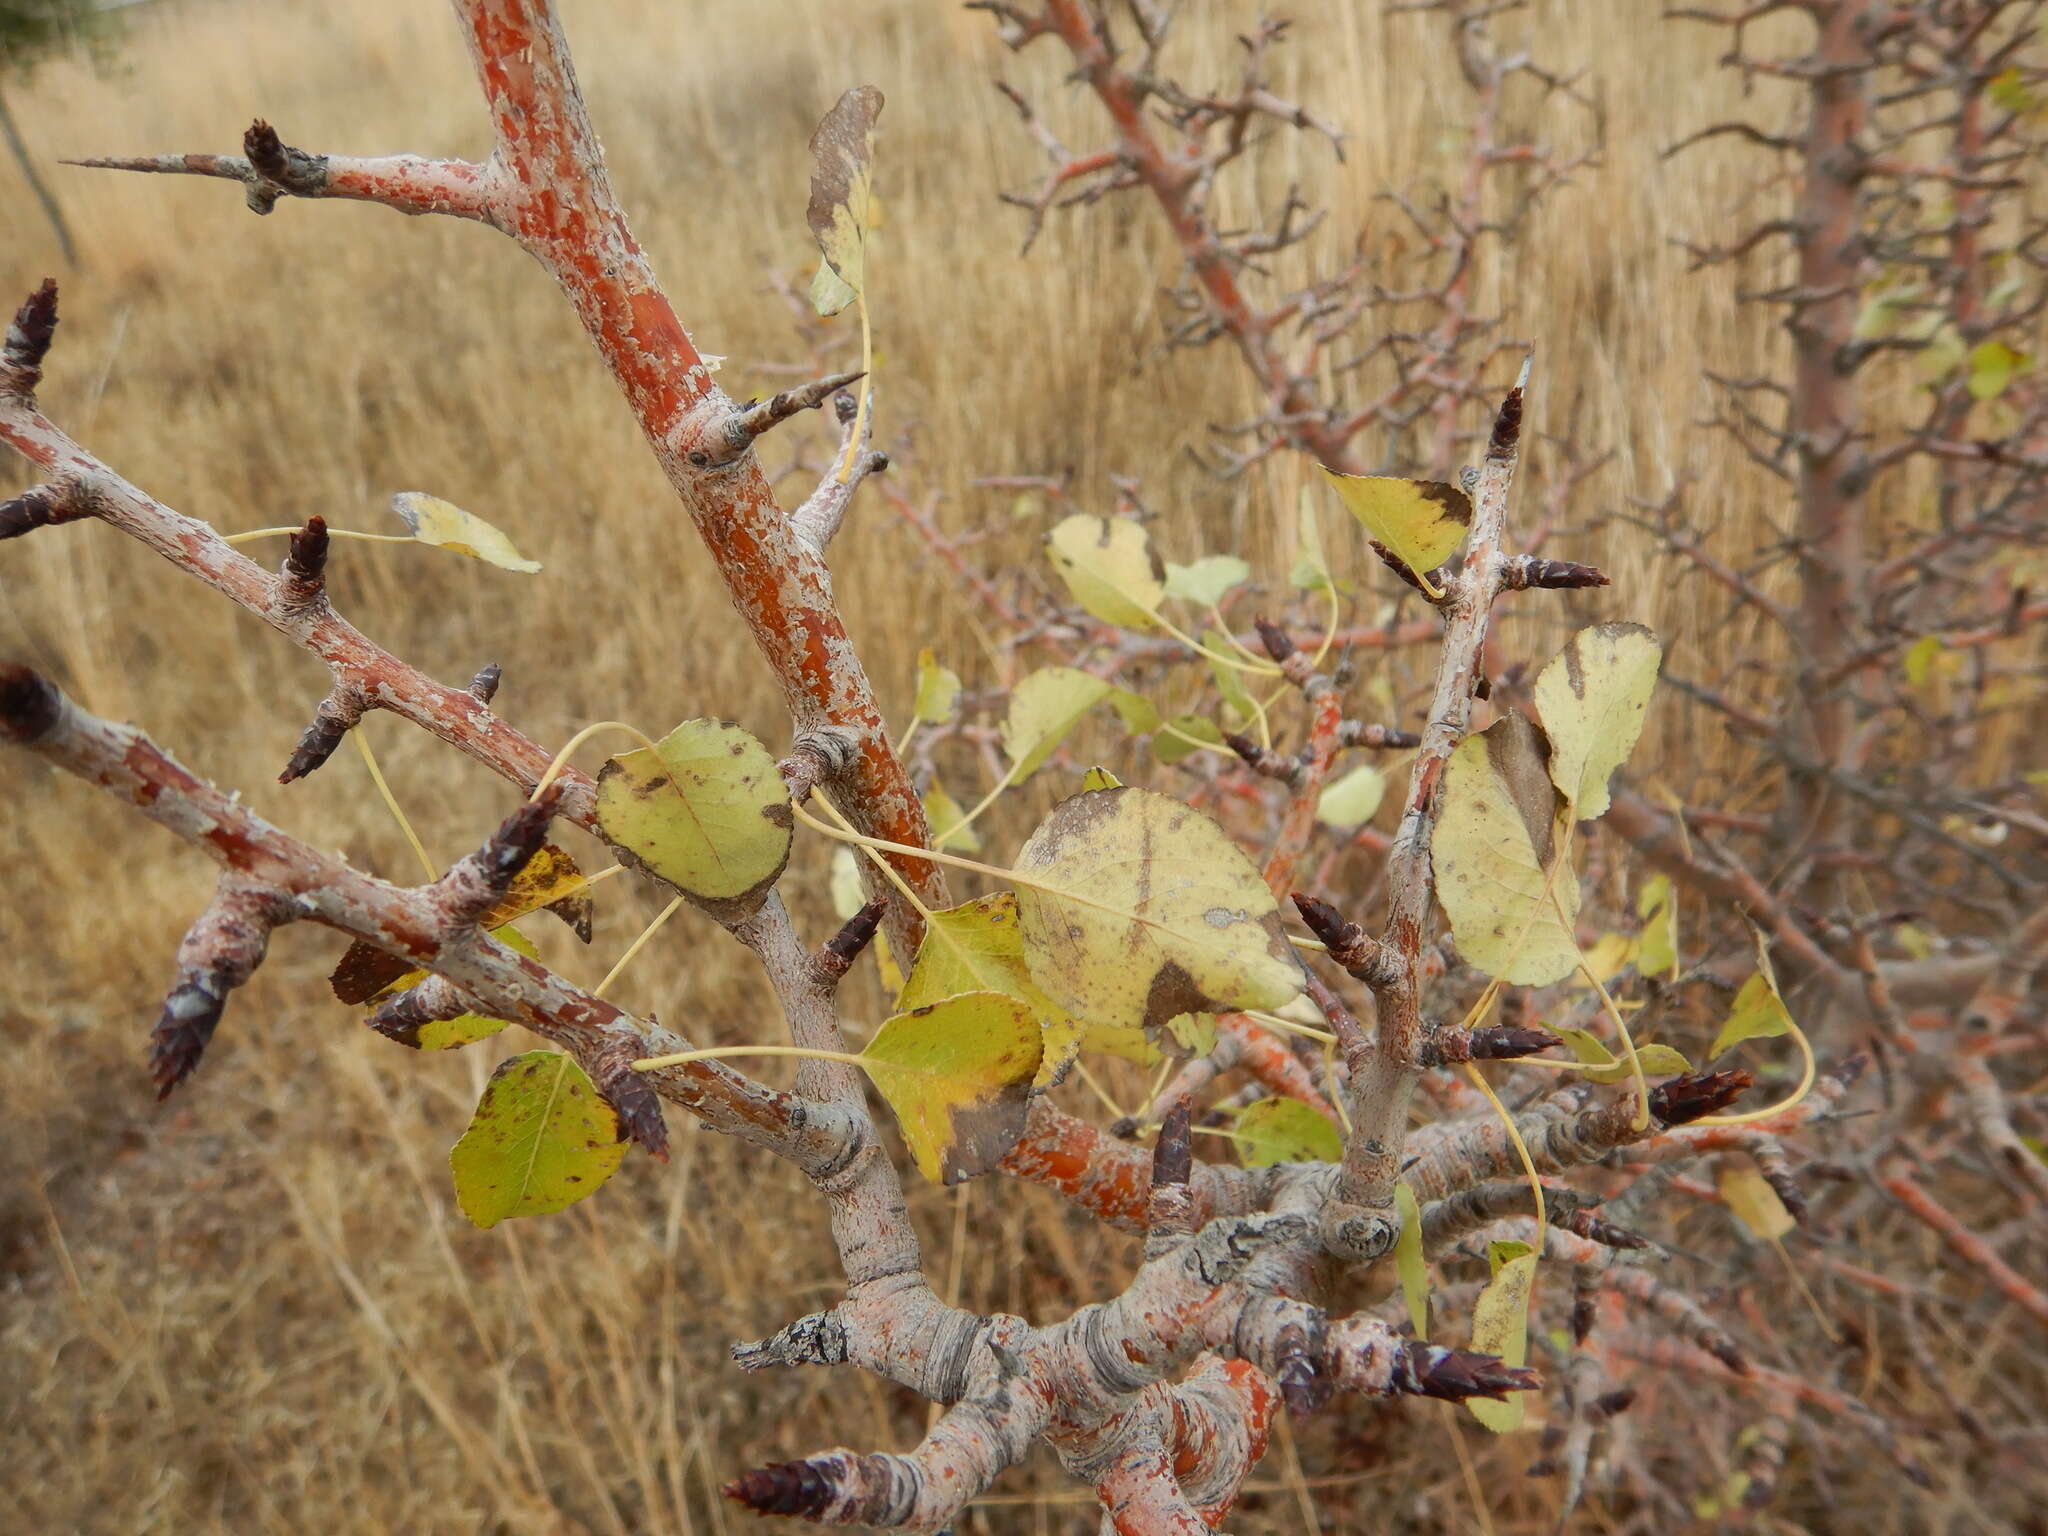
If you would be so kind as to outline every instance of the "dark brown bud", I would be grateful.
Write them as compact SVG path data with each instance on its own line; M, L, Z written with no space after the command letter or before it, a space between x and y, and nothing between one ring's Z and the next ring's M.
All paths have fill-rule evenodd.
M1295 654L1297 647L1289 634L1280 626L1271 622L1262 614L1254 618L1254 625L1268 654L1274 662L1283 664Z
M502 667L496 663L491 663L474 675L467 689L479 702L488 706L494 699L502 678Z
M874 938L888 905L888 899L879 897L868 902L848 920L835 935L822 946L814 961L814 969L821 980L829 984L844 976L855 960Z
M1503 1400L1508 1391L1539 1389L1541 1376L1531 1368L1510 1366L1494 1356L1418 1342L1408 1342L1396 1362L1393 1391L1454 1401L1483 1397Z
M53 483L33 487L17 496L0 504L0 540L17 537L41 527L52 526L74 520L85 515L83 507L76 504L78 500Z
M1184 1096L1178 1099L1162 1120L1154 1150L1151 1174L1152 1187L1156 1190L1166 1186L1184 1186L1189 1182L1192 1166L1191 1124L1192 1118L1191 1100Z
M330 550L330 537L325 519L317 514L308 517L303 527L290 536L289 549L285 562L286 578L316 592L324 583L325 568Z
M62 715L64 701L61 691L47 679L28 667L12 663L0 663L0 736L15 745L32 745L55 728Z
M0 350L0 390L25 396L32 395L41 378L41 366L51 345L57 320L57 286L54 279L46 279L19 307Z
M597 1061L594 1084L620 1118L620 1140L639 1144L661 1162L668 1159L668 1134L658 1095L646 1076L631 1065L645 1053L645 1043L635 1034L622 1031L608 1040Z
M215 974L201 973L184 978L169 992L158 1022L151 1033L150 1074L158 1089L160 1103L195 1070L223 1015L228 986Z
M1722 1111L1753 1085L1754 1078L1747 1070L1736 1070L1701 1074L1686 1074L1657 1085L1650 1092L1651 1114L1665 1126L1679 1126Z
M749 1472L723 1486L725 1496L750 1509L763 1514L815 1519L824 1514L835 1501L837 1464L828 1462L795 1461L771 1464Z
M1512 459L1518 446L1523 417L1524 397L1523 388L1518 385L1507 393L1499 409L1488 443L1487 456L1490 460L1501 461Z

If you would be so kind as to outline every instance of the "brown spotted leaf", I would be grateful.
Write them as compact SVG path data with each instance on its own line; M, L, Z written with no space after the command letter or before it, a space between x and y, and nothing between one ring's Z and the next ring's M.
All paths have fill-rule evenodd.
M1465 538L1473 514L1470 496L1457 485L1395 477L1345 475L1323 468L1323 472L1350 511L1372 537L1402 561L1418 578L1424 578L1453 554Z
M1442 806L1432 848L1440 899L1463 957L1479 970L1514 985L1548 985L1575 971L1580 959L1572 928L1579 900L1578 885L1568 865L1569 849L1559 833L1563 800L1549 778L1547 744L1540 729L1516 712L1458 744L1447 765Z
M865 243L874 215L871 168L873 128L884 103L883 93L870 85L848 90L820 122L808 144L814 160L806 217L826 261L811 289L811 300L820 315L835 315L852 303L864 289Z
M505 1219L557 1211L593 1193L616 1171L625 1153L618 1116L571 1056L539 1049L513 1058L499 1067L484 1092L470 1125L449 1154L458 1200L466 1216L479 1227L487 1228Z
M655 745L613 757L599 772L596 815L605 837L635 854L647 868L696 898L719 901L753 897L778 878L789 853L793 821L787 790L772 755L755 737L733 723L701 719L683 722Z
M1212 819L1179 801L1147 789L1123 787L1086 791L1061 802L1020 851L1015 868L1025 958L1034 981L1064 1010L1093 1024L1146 1030L1158 1044L1169 1021L1181 1014L1279 1007L1300 994L1302 974L1284 936L1274 899L1249 859Z
M1039 1067L1043 1048L1040 1026L1033 1009L1018 998L999 992L974 990L900 1013L886 1022L861 1054L861 1063L891 1108L921 1172L934 1182L952 1184L993 1169L1022 1135L1031 1085Z

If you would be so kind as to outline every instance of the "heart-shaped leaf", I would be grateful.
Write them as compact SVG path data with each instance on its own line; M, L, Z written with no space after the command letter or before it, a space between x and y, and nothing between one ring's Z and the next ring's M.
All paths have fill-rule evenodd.
M1302 978L1280 925L1275 901L1253 864L1213 820L1181 802L1149 790L1127 787L1088 791L1062 801L1022 848L1015 865L1025 958L1033 979L1065 1010L1092 1023L1145 1029L1156 1042L1168 1021L1178 1014L1279 1007L1300 993Z
M557 1211L593 1193L616 1171L625 1153L617 1115L571 1056L539 1049L513 1058L499 1067L484 1092L470 1124L449 1155L457 1197L466 1217L486 1229L502 1220Z
M708 900L736 900L762 892L778 877L788 856L793 821L786 788L773 757L755 737L733 723L702 719L683 722L650 750L643 748L611 758L599 774L596 815L606 838L634 853L650 870L693 896Z
M861 1054L861 1064L890 1105L920 1170L932 1181L949 1184L992 1170L1022 1135L1030 1090L1043 1050L1040 1026L1025 1003L1004 993L979 990L899 1013L886 1022Z

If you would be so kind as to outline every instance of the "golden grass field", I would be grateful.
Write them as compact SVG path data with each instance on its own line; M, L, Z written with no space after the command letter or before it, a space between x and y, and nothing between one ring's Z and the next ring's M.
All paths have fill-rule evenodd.
M140 1065L179 936L211 888L207 861L94 791L11 757L0 807L0 1104L0 1525L26 1531L734 1532L758 1528L714 1491L745 1466L840 1444L903 1448L921 1433L924 1405L851 1372L741 1378L724 1350L830 1298L837 1265L802 1181L766 1158L680 1124L671 1166L634 1158L599 1197L559 1217L477 1233L454 1210L444 1159L495 1059L492 1048L422 1058L367 1038L325 992L333 935L289 929L229 1015L199 1077L158 1109ZM10 162L0 168L0 290L9 305L48 272L63 279L63 323L43 394L50 413L139 486L227 531L301 521L386 531L391 491L424 488L491 518L547 569L532 579L397 545L337 545L335 599L374 638L446 679L502 662L501 711L543 742L605 716L656 726L716 712L779 739L775 694L638 433L545 275L493 232L354 205L287 203L259 222L228 184L52 168L85 258L66 273ZM1110 472L1142 475L1170 557L1228 548L1285 573L1298 462L1224 484L1191 462L1211 423L1248 415L1248 386L1226 349L1158 357L1159 295L1176 264L1151 207L1132 201L1053 223L1021 261L1022 215L994 198L1038 175L1037 152L988 82L998 71L1032 89L1076 147L1097 138L1092 102L1059 85L1053 52L1010 58L983 17L910 0L825 9L751 0L620 0L566 6L571 38L618 189L685 319L736 395L778 384L808 354L768 274L809 272L805 138L843 88L869 80L888 93L879 168L888 217L872 276L883 440L950 530L997 523L988 559L1033 564L1036 531L975 476L1073 471L1079 495L1106 507ZM1739 106L1715 36L1652 20L1653 7L1545 0L1533 12L1547 59L1586 67L1608 117L1606 157L1537 215L1513 271L1482 271L1480 293L1539 346L1537 424L1616 454L1545 551L1599 562L1616 584L1581 612L1645 619L1709 673L1755 638L1624 531L1584 537L1601 510L1685 484L1696 521L1737 548L1782 502L1702 431L1701 367L1776 356L1768 317L1734 303L1732 273L1689 274L1672 238L1727 227L1757 194L1757 164L1721 145L1662 162L1663 145ZM81 523L0 550L0 655L34 663L96 713L131 721L278 822L395 879L416 865L352 750L290 790L273 781L326 682L319 665L107 529ZM231 148L258 114L309 149L481 154L486 132L456 31L438 5L167 0L134 10L107 63L56 62L10 97L40 157ZM1286 138L1257 172L1265 194L1297 178L1336 214L1305 260L1331 260L1383 188L1447 168L1462 97L1436 25L1352 0L1297 0L1281 84L1349 129L1348 161ZM1235 1529L1299 1531L1302 1481L1373 1479L1330 1527L1546 1531L1555 1490L1519 1476L1528 1449L1461 1432L1491 1510L1478 1516L1435 1411L1356 1408L1268 1459ZM914 1195L935 1274L957 1266L963 1303L1051 1317L1116 1288L1138 1250L1005 1181ZM872 491L833 550L839 591L887 707L901 715L921 643L991 683L973 606ZM620 997L711 1041L770 1038L770 1016L735 947L685 917L639 960ZM373 715L366 735L437 860L470 848L510 805L504 785L407 725ZM1092 1532L1087 1498L1045 1457L1008 1475L963 1532ZM541 933L549 961L594 982L657 904L611 885L593 950ZM1651 769L1710 799L1721 759L1669 706ZM1184 22L1190 76L1220 75L1253 6L1211 4ZM785 884L813 932L828 923L814 847ZM1904 1516L1834 1473L1875 1531ZM1606 1529L1597 1495L1574 1528ZM1815 1508L1795 1469L1785 1499Z

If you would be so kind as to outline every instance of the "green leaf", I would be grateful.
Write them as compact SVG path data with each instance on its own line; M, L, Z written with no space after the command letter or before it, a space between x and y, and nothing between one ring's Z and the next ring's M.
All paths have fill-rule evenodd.
M1318 820L1333 827L1349 830L1370 821L1382 802L1385 786L1385 775L1371 764L1361 764L1326 785L1319 796L1316 814Z
M1324 467L1322 471L1348 509L1372 537L1423 579L1452 555L1465 538L1472 516L1472 500L1461 487L1447 483L1391 477L1343 475Z
M2032 370L2031 358L1999 340L1993 339L1981 343L1969 353L1968 391L1974 399L1981 401L1994 399L2003 393L2014 378Z
M1163 765L1177 764L1196 754L1201 748L1185 738L1192 737L1197 741L1221 749L1224 744L1222 732L1215 722L1203 716L1184 714L1164 723L1152 739L1152 749L1155 759Z
M1298 500L1297 527L1297 558L1290 571L1290 584L1300 590L1348 592L1352 589L1352 584L1334 579L1322 542L1315 493L1311 486L1303 484Z
M533 573L543 569L539 563L523 557L505 534L491 524L446 501L422 492L399 492L391 497L391 506L417 541L519 573Z
M1457 745L1446 768L1443 804L1432 848L1440 899L1464 959L1475 967L1512 985L1541 986L1556 982L1576 969L1581 959L1572 930L1578 907L1578 885L1568 865L1569 848L1557 838L1562 799L1549 777L1547 744L1539 729L1513 711Z
M1024 1003L1005 993L984 991L964 993L899 1013L887 1021L861 1053L861 1063L892 1110L921 1172L932 1181L951 1185L995 1168L1023 1131L1031 1084L1040 1064L1043 1047L1040 1026Z
M1205 658L1206 664L1219 695L1240 722L1249 721L1256 714L1256 708L1246 688L1240 670L1212 657ZM1233 651L1230 641L1219 631L1212 628L1202 631L1201 642L1204 648L1221 656L1231 655Z
M1050 559L1078 604L1090 614L1107 623L1130 628L1149 628L1167 590L1149 548L1148 534L1140 524L1130 518L1075 514L1058 523L1046 537Z
M1301 1101L1282 1096L1273 1096L1255 1101L1239 1113L1234 1126L1236 1149L1245 1167L1263 1167L1285 1162L1340 1162L1344 1153L1339 1129L1318 1111Z
M875 213L872 185L872 130L885 98L871 85L847 91L820 122L808 144L814 160L806 217L826 263L812 286L811 300L818 313L827 316L841 312L864 291L865 244ZM836 275L836 283L823 276L828 271Z
M946 724L958 709L962 687L960 678L956 673L938 663L934 649L927 647L919 652L916 690L913 711L915 720L932 724Z
M1098 765L1088 769L1083 778L1082 789L1086 791L1101 789L1112 789L1122 787L1122 782L1112 771Z
M1637 897L1637 913L1644 921L1637 940L1636 962L1639 972L1647 977L1669 972L1675 976L1679 966L1677 897L1671 881L1667 875L1657 874L1645 882Z
M1494 1244L1492 1255L1494 1274L1475 1302L1470 1348L1476 1352L1495 1355L1512 1367L1526 1363L1529 1305L1538 1263L1538 1255L1523 1244ZM1474 1398L1464 1404L1481 1424L1498 1435L1520 1429L1526 1417L1523 1398L1515 1393L1503 1401ZM1514 1246L1523 1249L1519 1255L1506 1257Z
M1025 959L1034 980L1066 1011L1095 1023L1144 1029L1155 1037L1176 1014L1279 1007L1301 992L1301 971L1285 938L1273 896L1248 858L1213 820L1183 803L1148 789L1122 788L1083 792L1060 803L1016 857Z
M2040 105L2040 99L2027 86L2025 76L2019 66L2013 65L1995 76L1986 85L1986 95L1993 104L2005 112L2024 116Z
M1585 1065L1584 1076L1592 1081L1603 1084L1615 1084L1629 1080L1633 1074L1626 1057L1617 1057L1596 1037L1583 1029L1562 1029L1554 1031L1573 1053L1576 1060ZM1686 1073L1692 1066L1681 1053L1663 1044L1650 1043L1637 1045L1637 1057L1646 1076Z
M1423 1342L1428 1336L1429 1290L1428 1269L1424 1252L1419 1205L1414 1190L1405 1183L1397 1183L1395 1191L1395 1203L1400 1225L1394 1252L1396 1268L1415 1339Z
M1001 733L1004 749L1012 764L1011 783L1022 782L1044 764L1087 711L1112 694L1111 683L1075 668L1055 666L1039 670L1022 679L1013 690Z
M762 893L779 877L790 849L793 822L786 787L773 757L757 739L736 724L702 719L683 722L655 745L612 757L599 773L596 816L606 838L634 853L651 871L701 900L735 900Z
M1186 600L1205 607L1214 606L1233 588L1247 581L1251 574L1251 566L1241 558L1229 555L1204 556L1189 565L1166 564L1165 592L1169 596Z
M1580 630L1540 672L1532 693L1551 749L1549 767L1552 780L1581 820L1598 819L1610 804L1609 780L1637 744L1661 663L1662 645L1650 629L1635 623L1608 623Z
M538 1049L512 1058L495 1071L466 1130L449 1154L457 1198L465 1215L481 1229L503 1220L557 1211L591 1194L617 1170L625 1154L617 1115L571 1056Z
M978 853L982 847L981 839L971 825L962 827L965 811L935 778L922 797L933 840L932 847L940 851L955 851L968 854Z
M1708 1052L1708 1059L1713 1060L1735 1045L1750 1039L1778 1037L1788 1032L1792 1021L1772 976L1760 968L1743 985L1736 995L1729 1016Z
M1108 697L1111 705L1116 712L1125 731L1133 735L1150 733L1158 730L1163 722L1158 710L1146 697L1127 689L1113 688Z

